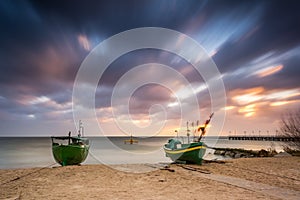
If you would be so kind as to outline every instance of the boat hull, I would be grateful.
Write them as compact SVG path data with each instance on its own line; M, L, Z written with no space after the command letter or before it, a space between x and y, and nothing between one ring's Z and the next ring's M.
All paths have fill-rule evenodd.
M177 162L183 161L187 163L200 164L202 164L203 157L206 151L206 146L204 143L200 142L196 142L196 143L185 144L181 144L181 147L179 148L174 147L176 146L170 146L170 144L168 144L164 145L164 150L166 154L166 156L170 158L172 161Z
M86 158L88 154L89 149L89 145L81 145L77 144L63 145L53 144L52 149L53 156L56 162L63 166L70 165L77 165L83 162Z

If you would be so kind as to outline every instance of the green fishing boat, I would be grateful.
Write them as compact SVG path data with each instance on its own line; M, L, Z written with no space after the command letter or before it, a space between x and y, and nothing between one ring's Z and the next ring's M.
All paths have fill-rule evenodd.
M177 162L178 161L183 161L187 163L202 164L202 159L205 153L206 149L206 145L202 142L195 142L187 144L182 144L182 142L177 139L170 139L167 144L164 145L164 149L167 157L168 157L173 161Z
M206 146L201 140L204 135L206 131L205 130L211 119L213 115L213 112L203 126L198 127L197 131L201 131L201 133L198 137L194 137L193 141L191 143L189 138L190 134L190 131L187 122L187 133L188 141L189 142L185 143L179 139L177 130L177 138L169 139L167 144L164 145L164 150L166 154L166 156L170 158L172 161L177 162L181 162L197 164L202 164L203 157L205 154L206 150ZM198 126L198 122L197 121L197 126Z
M89 141L88 139L83 137L83 127L80 121L79 131L77 132L79 132L78 136L74 137L71 136L71 132L70 131L68 136L62 136L58 137L54 136L51 137L52 143L52 150L53 156L56 162L63 166L70 165L77 165L83 162L84 162L87 157L89 150Z

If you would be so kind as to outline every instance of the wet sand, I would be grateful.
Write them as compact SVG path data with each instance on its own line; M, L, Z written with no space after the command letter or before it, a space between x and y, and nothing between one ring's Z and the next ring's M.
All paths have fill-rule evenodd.
M162 166L160 165L139 164L133 165L118 165L113 168L103 165L93 165L41 168L19 169L0 170L0 199L94 199L209 199L299 199L300 195L300 157L275 157L273 158L257 158L237 159L228 161L224 164L214 163L205 163L201 166L193 165L171 165L169 170L161 170ZM132 173L137 171L141 173Z

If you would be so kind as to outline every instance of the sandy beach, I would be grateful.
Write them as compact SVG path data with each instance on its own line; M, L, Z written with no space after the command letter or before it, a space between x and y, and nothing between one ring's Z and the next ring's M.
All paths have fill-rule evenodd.
M113 168L103 165L90 165L44 168L14 169L0 170L0 199L93 199L299 199L300 195L300 157L274 157L272 158L249 158L230 160L223 164L219 163L205 163L201 166L193 165L177 165L173 164L167 169L158 165L141 164L125 165L116 166ZM144 170L149 172L141 173L133 173L129 171L140 171ZM117 170L118 167L123 170Z

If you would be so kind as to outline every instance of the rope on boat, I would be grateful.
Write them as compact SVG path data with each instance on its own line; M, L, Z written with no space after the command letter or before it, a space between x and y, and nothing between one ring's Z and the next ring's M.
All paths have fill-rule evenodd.
M24 174L15 178L0 184L0 186L2 186L12 182L20 179L30 175L38 172L44 169L49 168L56 164L57 163L53 163L51 164L41 168L37 168L39 169L33 171L26 174Z

